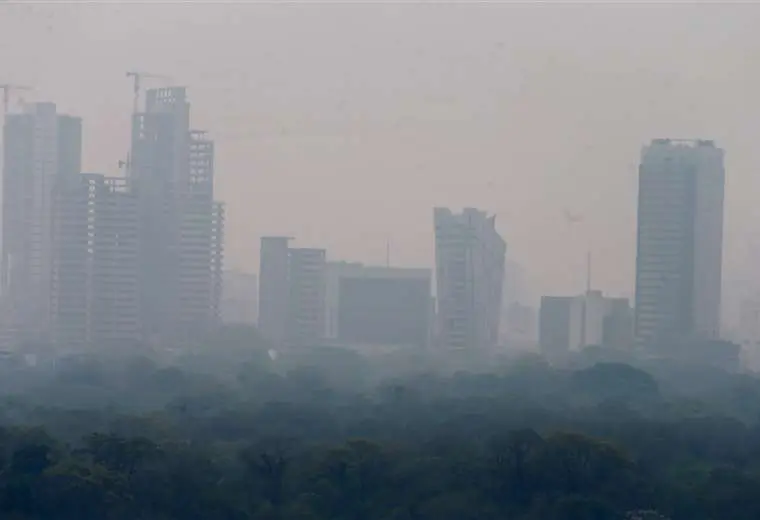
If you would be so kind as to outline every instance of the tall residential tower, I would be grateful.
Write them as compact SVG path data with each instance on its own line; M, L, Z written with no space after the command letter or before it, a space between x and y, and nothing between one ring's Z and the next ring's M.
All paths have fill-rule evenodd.
M223 264L223 233L224 215L223 206L213 200L214 158L213 142L203 132L190 130L190 107L184 87L173 87L147 90L145 111L133 115L132 144L129 175L137 194L140 219L140 271L141 319L146 338L166 344L179 344L195 337L219 321L219 302Z
M665 342L693 339L718 339L720 332L721 278L724 188L724 151L716 147L713 141L657 139L643 149L639 174L635 331L637 342L644 345L659 345Z
M452 348L486 348L495 346L498 339L506 249L506 244L495 228L495 217L473 208L467 208L460 214L454 214L447 208L434 208L437 292L437 332L439 344Z
M27 105L22 113L7 115L4 124L3 205L3 218L2 271L0 275L0 290L2 297L4 338L15 344L48 340L49 331L52 246L53 195L56 184L62 180L79 175L81 168L81 119L58 114L54 103L35 103Z

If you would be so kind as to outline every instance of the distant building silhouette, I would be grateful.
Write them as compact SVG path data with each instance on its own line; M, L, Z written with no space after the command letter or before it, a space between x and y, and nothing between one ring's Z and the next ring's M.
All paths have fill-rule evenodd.
M561 356L571 352L576 352L588 346L601 346L620 349L631 347L633 340L633 325L632 310L628 299L605 297L600 291L590 290L585 294L576 296L542 296L539 320L539 344L542 353L548 357Z
M145 111L133 115L132 142L128 173L139 197L140 229L140 286L142 323L146 339L166 345L181 344L219 322L219 302L222 288L224 211L222 205L213 200L214 146L204 132L189 130L190 108L184 87L172 87L147 90Z
M371 266L355 263L334 262L328 263L327 304L327 337L340 344L373 347L388 346L425 347L429 343L432 314L431 289L432 273L430 269Z
M53 201L51 312L51 341L61 350L74 350L86 345L100 348L133 345L141 340L138 255L139 251L139 219L137 197L125 178L112 178L94 174L82 174L61 179L56 186Z
M471 348L488 348L497 345L501 311L506 249L506 244L495 228L495 217L473 208L467 208L459 215L446 208L434 208L436 262L437 298L437 340L442 346L456 349Z
M264 337L276 345L310 345L324 339L326 312L326 253L325 249L307 248L289 248L290 237L261 237L259 284L259 330Z
M721 276L724 190L724 152L711 141L698 140L692 141L657 139L643 149L639 174L638 220L636 274L635 336L640 344L653 345L689 339L717 339L720 333Z
M58 114L54 103L35 103L26 105L22 113L8 114L4 122L3 217L2 271L0 275L0 293L2 297L3 337L11 346L31 342L48 341L50 320L50 293L51 283L53 194L57 181L80 175L81 166L82 131L80 119Z

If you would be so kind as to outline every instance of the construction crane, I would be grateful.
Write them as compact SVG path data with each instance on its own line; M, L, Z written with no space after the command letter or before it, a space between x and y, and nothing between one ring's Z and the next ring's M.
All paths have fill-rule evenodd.
M142 79L152 78L157 79L170 79L169 77L162 75L148 73L135 71L128 71L125 76L133 78L133 92L134 96L133 105L133 113L137 113L139 106L139 99L141 88Z
M3 118L7 115L9 111L10 99L10 92L16 90L32 90L32 87L27 86L23 85L11 84L7 83L5 84L0 84L0 88L3 92Z

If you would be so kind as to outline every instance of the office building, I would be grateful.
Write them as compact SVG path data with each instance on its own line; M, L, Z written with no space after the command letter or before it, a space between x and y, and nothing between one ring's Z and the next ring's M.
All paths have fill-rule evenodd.
M59 180L55 187L53 199L53 215L51 279L51 341L60 351L77 350L88 347L102 348L132 346L139 342L141 337L139 303L138 262L139 238L137 197L130 191L127 179L92 174L83 174Z
M258 322L259 332L268 340L276 345L282 345L285 340L287 321L289 288L288 279L289 245L290 237L262 237L260 243L259 290L259 317Z
M429 342L433 307L431 301L431 270L380 266L367 266L356 263L334 262L327 265L327 337L340 344L351 346L393 346L426 347Z
M213 199L214 161L214 145L205 132L190 130L190 107L184 87L172 87L147 90L145 111L133 115L132 145L129 163L129 177L137 191L140 217L140 271L141 319L146 340L166 345L186 343L219 322L219 303L222 285L224 217L223 206Z
M548 357L560 356L579 351L588 346L601 346L618 349L629 348L633 341L633 323L632 310L628 299L605 297L600 291L590 290L585 294L576 296L542 296L539 317L539 344L542 353Z
M326 312L326 253L325 249L309 248L289 248L290 237L262 237L260 253L259 298L259 329L263 337L276 345L285 345L298 346L311 345L324 339Z
M563 356L570 352L581 350L583 342L583 297L571 296L542 296L539 314L539 342L541 353L548 357Z
M58 179L79 175L81 168L81 119L58 114L54 103L35 103L26 105L22 113L8 114L4 122L3 197L3 218L2 271L0 275L0 292L5 312L3 337L13 346L33 342L47 341L49 337L52 246L52 204L54 187Z
M289 344L297 346L309 346L324 339L326 311L326 250L317 248L291 248L289 252L288 269L288 310L286 328L286 336Z
M639 173L635 330L637 342L643 345L655 346L670 342L694 339L717 339L720 333L721 276L724 186L724 152L711 141L658 139L643 148Z
M506 251L506 244L496 230L495 217L473 208L467 208L459 215L446 208L435 208L434 213L436 260L437 301L437 321L436 331L438 344L448 348L487 348L495 346L498 341Z

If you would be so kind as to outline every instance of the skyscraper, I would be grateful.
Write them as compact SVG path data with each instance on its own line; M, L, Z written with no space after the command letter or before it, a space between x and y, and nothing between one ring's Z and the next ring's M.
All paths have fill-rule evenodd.
M656 139L643 149L639 174L638 220L636 275L635 335L638 343L648 345L688 339L717 339L720 333L720 315L724 182L724 152L711 141Z
M54 103L35 103L27 105L22 113L7 115L4 129L2 271L0 275L0 284L3 303L5 337L14 344L46 340L49 333L53 199L54 187L59 180L78 175L81 169L81 119L58 114Z
M223 233L224 215L223 206L213 200L214 158L213 142L203 132L190 130L190 107L184 87L147 90L145 112L134 114L129 175L138 193L140 221L140 284L142 323L147 337L165 344L182 343L218 322L223 260Z
M453 348L479 348L495 346L497 342L501 308L506 249L506 244L495 228L495 217L473 208L465 208L463 212L457 215L445 208L435 208L434 213L436 252L437 303L437 332L440 345Z

